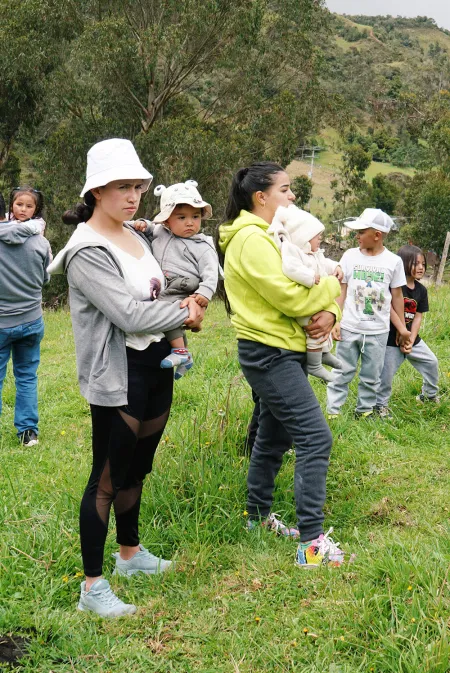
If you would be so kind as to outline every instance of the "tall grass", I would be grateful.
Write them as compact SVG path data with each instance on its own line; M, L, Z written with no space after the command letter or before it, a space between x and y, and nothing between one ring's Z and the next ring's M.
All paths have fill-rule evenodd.
M140 606L136 616L108 622L76 611L81 569L78 533L78 506L90 468L90 423L88 406L78 392L70 318L66 312L47 313L39 380L41 421L39 446L27 449L18 446L13 425L14 386L10 373L4 386L0 446L0 633L16 632L30 638L28 653L21 661L23 672L221 672L414 673L448 673L449 669L449 406L448 402L450 290L446 287L431 293L431 310L422 335L440 358L442 405L419 405L414 398L420 390L419 376L405 363L394 383L393 421L353 420L354 385L344 414L332 427L335 440L328 479L327 520L346 549L357 554L355 563L342 569L305 573L294 565L295 544L262 531L250 535L244 530L245 482L248 459L242 455L242 445L251 408L249 391L237 364L234 334L220 306L214 303L208 311L205 329L190 339L196 367L177 384L173 410L153 471L144 488L141 521L141 541L156 554L177 560L177 571L154 578L114 579L113 586L121 597ZM295 522L292 481L294 458L288 454L278 479L274 510L291 523ZM105 576L110 577L115 547L113 521L106 545ZM325 388L313 381L319 399L324 402Z

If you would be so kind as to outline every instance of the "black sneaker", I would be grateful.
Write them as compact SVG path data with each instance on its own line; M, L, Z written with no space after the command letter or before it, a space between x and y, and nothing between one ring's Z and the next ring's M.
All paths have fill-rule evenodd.
M38 444L38 439L37 434L33 431L35 430L26 430L20 435L19 439L22 445L29 447L33 446Z

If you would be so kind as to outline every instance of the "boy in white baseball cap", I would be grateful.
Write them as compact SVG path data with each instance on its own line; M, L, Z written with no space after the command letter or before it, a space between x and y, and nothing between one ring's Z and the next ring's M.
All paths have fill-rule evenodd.
M216 290L218 280L219 264L212 237L200 233L202 219L212 218L212 206L201 198L195 180L189 180L184 183L174 184L167 188L161 185L155 188L154 194L161 197L160 211L143 230L151 236L153 253L160 265L166 280L166 286L157 299L172 302L192 295L201 307L206 308ZM175 379L179 379L193 364L192 356L186 346L184 329L177 329L165 334L172 347L171 354L162 360L161 368L176 368ZM136 229L141 227L136 223Z
M389 331L391 306L404 326L404 311L402 287L406 282L402 259L385 248L384 239L394 223L388 214L379 209L367 208L355 221L346 221L345 226L356 231L359 247L347 250L340 261L343 271L342 292L338 302L343 310L342 322L336 324L332 334L338 342L336 354L343 363L342 369L327 387L327 410L330 418L336 418L347 397L349 384L356 374L359 358L361 360L356 411L356 417L371 416L374 412ZM401 341L409 339L409 333L405 328Z
M280 206L277 210L271 225L266 232L271 235L281 251L283 273L290 279L309 288L315 284L319 285L321 278L330 275L335 275L340 280L343 276L342 271L338 263L326 257L320 247L321 238L325 227L319 220L310 213L300 209L294 205L286 207ZM339 359L330 353L333 343L331 335L325 343L306 334L307 354L307 373L328 382L334 380L335 374L326 369L323 364L328 365L336 369L340 369L342 365ZM304 327L309 323L311 316L297 318L297 322Z

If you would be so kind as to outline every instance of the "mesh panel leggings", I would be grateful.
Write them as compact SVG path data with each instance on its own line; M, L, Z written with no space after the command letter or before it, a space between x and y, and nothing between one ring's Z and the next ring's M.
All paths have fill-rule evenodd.
M169 416L173 389L173 370L160 368L160 361L171 352L167 340L151 344L144 352L127 348L128 372L128 405L114 408L91 405L93 464L92 471L80 506L80 526L81 548L85 575L92 577L100 576L102 572L104 549L111 506L113 506L116 520L117 542L122 545L135 546L139 544L138 522L143 481L146 475L151 472L155 452Z

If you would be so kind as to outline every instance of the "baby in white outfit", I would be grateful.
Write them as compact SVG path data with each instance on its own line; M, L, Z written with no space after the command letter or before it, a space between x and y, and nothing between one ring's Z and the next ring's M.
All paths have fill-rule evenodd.
M329 275L335 275L340 281L344 275L338 263L326 257L320 247L321 238L325 227L320 221L308 212L300 209L293 204L288 207L279 207L267 232L275 241L281 252L283 273L290 279L309 288L320 283L320 278ZM307 372L327 382L334 380L335 374L324 368L323 363L336 369L342 369L342 362L330 353L333 343L331 334L326 342L312 338L306 333L307 351ZM298 323L304 327L309 323L311 316L297 318Z

